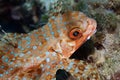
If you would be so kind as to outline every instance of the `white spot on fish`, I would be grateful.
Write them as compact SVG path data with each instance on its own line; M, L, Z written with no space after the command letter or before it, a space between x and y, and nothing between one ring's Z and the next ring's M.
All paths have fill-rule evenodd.
M18 76L15 76L15 80L18 80Z
M5 74L9 74L8 70L7 72L6 70Z
M10 54L14 54L14 52L12 50Z
M19 46L17 47L20 49L23 47Z
M50 66L47 66L48 69L50 69Z
M70 70L71 68L72 67L68 66L67 69Z
M6 62L10 61L9 60L7 57L3 56L2 57L2 61Z
M27 54L31 54L31 51L28 51Z
M0 68L2 68L3 70L4 66L2 66L4 65L0 66Z
M21 41L19 41L18 44L19 45L21 45ZM19 47L20 46L18 46L18 47Z
M11 70L13 70L13 68L8 69Z
M39 56L35 58L40 61L42 59L39 57Z
M32 42L29 41L27 41L27 45L28 45Z
M0 74L0 77L4 76L2 75L4 74Z
M41 46L42 44L40 41L39 45Z
M55 19L55 16L52 16L51 19Z
M48 42L49 38L48 37L45 38Z
M64 69L64 66L62 66L61 69Z
M21 50L24 50L24 48L21 48Z
M62 65L63 63L61 60L60 64Z
M75 73L78 73L79 71L79 69L77 67L75 70Z
M56 56L56 53L54 52L53 51L52 56Z
M18 67L18 64L15 64L15 67Z
M47 72L46 75L49 75L50 73L51 72Z
M49 54L48 50L47 52L45 52L46 55L50 55Z
M58 30L57 31L60 35L60 30Z
M39 66L44 67L44 65L42 64Z
M68 69L68 70L72 68L74 63L72 62L70 63L69 64L69 65L67 69Z
M26 67L30 66L30 63L26 63L25 66Z
M10 65L14 63L12 62L9 63Z
M22 53L21 52L19 56L22 57L25 55Z
M46 58L46 62L50 62L50 58Z
M54 35L54 32L51 32L52 35Z
M32 39L29 37L24 38L29 41Z
M72 67L74 63L72 62L70 62L69 65L70 66Z
M33 46L33 50L37 49L37 46Z
M15 60L15 58L11 59L14 60Z
M27 80L24 76L22 79L23 80Z

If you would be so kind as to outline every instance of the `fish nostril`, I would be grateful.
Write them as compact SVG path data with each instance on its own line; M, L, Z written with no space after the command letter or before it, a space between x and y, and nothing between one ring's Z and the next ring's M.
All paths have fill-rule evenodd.
M96 26L96 21L93 19L90 18L88 19L87 20L88 25L91 25Z
M91 25L91 21L92 20L88 19L87 20L88 25Z
M91 26L92 24L95 28L97 26L97 22L93 19L91 19Z
M92 27L92 31L93 29L95 34L97 25L96 21L93 19L90 18L88 19L87 20L88 25L91 25Z

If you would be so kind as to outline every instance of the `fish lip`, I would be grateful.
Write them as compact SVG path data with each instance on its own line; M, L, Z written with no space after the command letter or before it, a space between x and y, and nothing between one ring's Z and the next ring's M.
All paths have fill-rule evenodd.
M63 58L69 58L75 51L75 43L74 42L65 44L72 49L67 51L66 52L66 47L62 46L62 42L60 42L60 46L62 50L62 53L59 54L61 54Z

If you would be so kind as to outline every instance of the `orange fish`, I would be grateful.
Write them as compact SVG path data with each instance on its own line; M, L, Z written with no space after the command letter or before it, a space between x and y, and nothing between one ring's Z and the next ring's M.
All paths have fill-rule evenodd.
M94 64L89 64L83 61L79 60L69 59L69 58L81 45L95 33L96 29L96 21L90 18L89 18L81 12L77 11L72 11L74 12L67 12L63 14L59 14L51 17L50 19L49 17L48 23L44 26L27 34L23 34L19 35L15 33L13 34L8 34L9 38L10 38L10 42L1 41L0 44L0 80L7 80L5 79L12 80L55 80L55 74L58 69L64 69L71 73L76 79L85 80L90 80L94 79L95 80L99 80L99 76L95 66L92 65Z

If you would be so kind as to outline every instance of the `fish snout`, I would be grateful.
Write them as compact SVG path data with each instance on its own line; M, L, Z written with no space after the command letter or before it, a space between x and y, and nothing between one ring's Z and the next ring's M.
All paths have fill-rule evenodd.
M92 36L96 31L97 23L94 19L88 18L87 21L89 29L90 31L91 29L91 33L90 36Z

